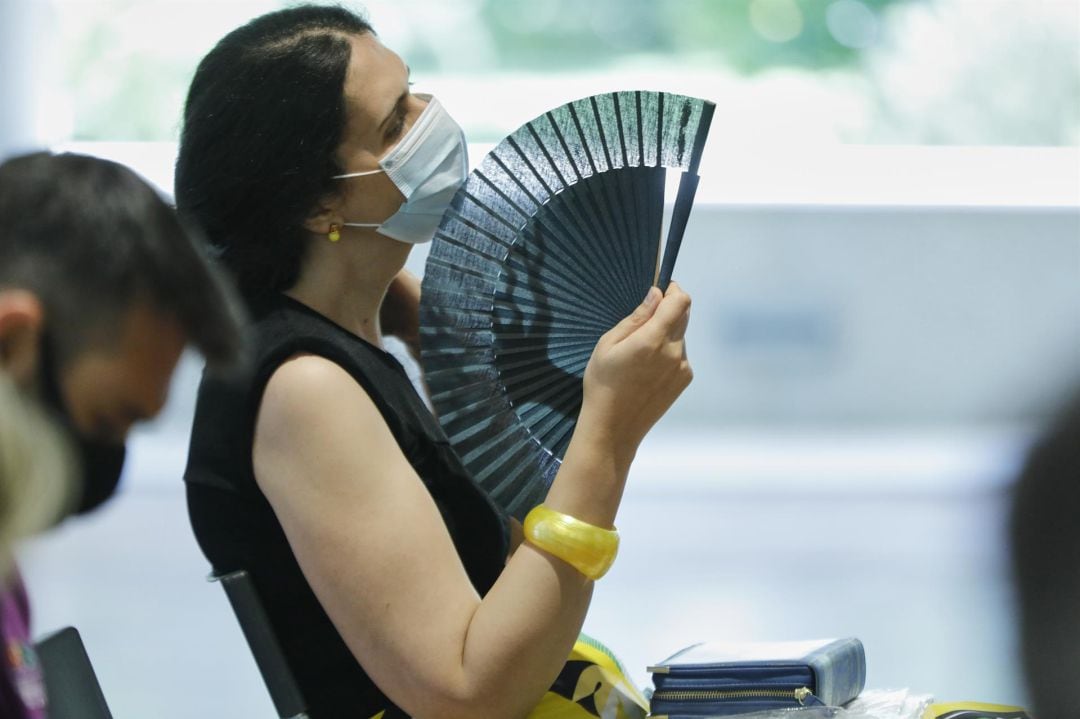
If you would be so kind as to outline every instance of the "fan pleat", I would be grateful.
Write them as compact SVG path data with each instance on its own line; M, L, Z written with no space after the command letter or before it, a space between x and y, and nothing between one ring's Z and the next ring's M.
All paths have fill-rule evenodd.
M591 286L595 279L595 274L590 275L586 267L574 264L573 259L562 247L562 243L556 242L551 236L547 236L551 241L545 243L541 249L536 244L518 254L512 254L507 260L504 274L499 279L499 295L504 294L503 287L520 286L523 279L527 282L531 271L543 272L543 276L528 289L536 291L547 291L556 290L565 293L565 297L589 304L603 299L614 300L607 291L597 292ZM560 271L554 272L549 269L551 265L558 267ZM542 250L547 250L548 256L541 255Z
M610 293L610 289L595 292L596 272L589 272L590 268L572 263L573 259L563 256L557 243L547 243L551 256L547 261L535 250L530 249L531 258L511 256L507 263L507 271L499 278L495 308L500 314L505 303L498 301L510 296L525 298L536 297L535 306L543 308L545 297L557 296L570 303L567 307L577 306L577 313L588 316L593 308L617 300ZM553 263L558 271L552 269Z
M430 252L423 285L420 334L425 375L440 424L477 482L507 511L520 518L545 495L571 439L582 398L582 378L599 338L639 304L660 269L666 168L695 172L712 115L711 102L658 92L624 91L579 99L541 115L503 140L470 176L444 216ZM681 227L669 236L665 272L677 251ZM681 187L679 201L687 212L694 187Z
M519 413L532 436L557 457L563 457L574 428L574 422L566 420L576 418L580 411L582 398L580 393L571 389L562 393L556 402L549 407L544 407L544 411L534 418L529 413L531 408L527 407L519 408Z
M558 317L554 320L539 319L535 316L530 316L528 328L523 328L519 331L515 328L509 328L499 333L501 337L507 339L535 336L537 331L545 332L547 335L559 333L578 334L584 336L597 337L606 331L605 325L599 321L590 321L583 319Z
M500 145L487 156L476 172L484 174L486 179L498 184L508 193L520 191L519 204L531 203L539 210L551 196L551 192L529 166L511 146L504 147Z
M600 235L602 243L599 249L609 258L617 276L622 280L619 287L620 292L624 293L628 290L633 279L631 265L627 258L626 245L628 238L625 234L620 236L612 219L614 208L608 206L601 189L594 183L587 183L583 192L579 193L584 196L586 202L599 220L598 224L601 230Z
M632 240L638 228L631 220L630 206L620 192L620 178L627 173L626 168L601 174L593 184L592 191L603 195L610 212L613 232L618 241L612 253L625 267L624 271L628 277L639 277L642 270L634 265Z
M548 199L566 186L556 168L549 159L547 151L534 135L531 125L527 125L526 131L507 139L508 147L514 150L516 154L543 188Z
M545 358L516 356L522 361L517 369L509 370L500 365L499 378L509 394L513 395L521 388L526 388L530 391L551 381L556 376L553 368L563 375L574 376L580 381L587 363L592 353L589 347L574 349L568 349L561 353Z
M618 269L609 253L605 254L603 248L604 244L595 225L588 219L594 216L595 210L583 209L577 194L587 194L586 193L565 193L552 200L547 207L549 216L568 217L573 220L573 227L579 231L575 235L571 234L559 239L575 241L581 260L588 263L589 268L599 273L598 278L604 280L600 282L594 280L593 285L598 288L611 287L616 294L626 290L628 279ZM541 219L538 224L544 225ZM616 259L620 253L615 253Z
M598 172L602 173L618 167L613 163L613 157L610 145L603 129L602 113L600 107L601 101L595 95L584 100L571 103L571 108L577 107L581 108L580 115L583 123L587 129L589 140L593 145L593 152L599 160L598 152L602 151L604 163L604 167L598 168ZM605 109L609 108L611 104L605 103Z
M526 218L519 219L519 212L516 206L510 205L484 185L480 185L478 194L465 193L463 200L476 207L482 212L489 216L491 220L505 226L512 232L517 232ZM463 214L473 214L464 206L459 212Z
M528 196L524 197L513 198L499 186L497 176L493 179L483 172L477 171L474 177L500 199L509 208L520 217L520 221L515 225L518 230L533 216L540 205L532 201ZM504 172L501 166L495 165L495 172Z
M588 163L589 177L604 173L611 169L610 164L601 153L602 147L599 141L601 135L598 128L593 121L593 116L588 102L579 101L566 105L570 119L577 135L581 140L581 146Z
M560 224L553 226L544 224L533 228L522 229L518 251L507 258L507 268L527 272L539 269L539 262L557 267L568 282L588 289L592 294L590 302L602 301L613 302L616 298L613 277L613 269L609 263L603 263L603 257L594 246L586 253L581 251L583 239ZM602 280L612 281L612 285L597 282L598 276ZM543 279L547 279L553 273L547 273Z
M495 456L490 465L483 470L483 476L477 475L477 481L487 488L493 500L504 506L514 502L517 496L527 489L535 471L533 466L540 447L527 439L513 449L491 454ZM483 455L477 459L485 459Z
M564 352L582 347L589 348L589 340L581 341L582 340L559 342L553 342L546 338L530 338L527 344L523 341L513 342L504 342L500 341L497 356L521 355L527 352L546 352L551 357L558 351ZM500 370L503 365L499 364Z
M555 397L569 388L576 388L580 383L580 378L573 374L567 373L554 379L549 372L549 376L536 378L531 381L515 382L507 386L507 394L513 404L522 406L535 405L547 405L550 398Z
M494 449L499 450L505 449L505 439L521 435L521 428L518 423L505 423L501 427L496 428L495 433L491 434L481 433L470 428L461 433L457 438L451 437L451 441L461 445L461 459L467 465L473 462L482 455ZM475 440L471 443L467 442L470 438ZM488 426L484 426L479 429L488 429Z
M577 265L580 272L585 275L587 284L594 289L597 296L594 300L614 300L625 281L619 278L615 266L599 253L598 243L587 233L579 231L581 216L563 203L554 201L548 205L549 211L542 220L537 221L535 230L526 229L521 233L526 245L520 251L527 254L530 243L530 236L541 235L546 246L563 248L564 256L573 253L573 249L577 248ZM567 264L572 267L576 263L568 259ZM534 279L535 283L541 279Z
M535 356L527 356L521 358L516 362L502 362L499 366L499 374L505 379L512 377L526 377L535 373L530 370L535 370L539 372L546 370L550 364ZM588 363L593 351L588 352L583 352L580 354L582 362ZM584 366L580 367L583 371Z
M549 404L542 405L542 413L538 414L535 421L523 420L530 437L539 443L543 448L559 457L563 456L566 448L564 442L568 442L573 430L575 417L580 413L581 395L571 387L567 387L562 392L548 400ZM527 405L517 408L520 416L531 408Z
M446 229L450 231L456 230L457 237L468 237L474 233L486 238L491 242L508 248L512 247L515 230L502 221L495 219L488 214L486 208L478 207L481 211L463 215L463 211L469 211L470 206L477 207L471 203L463 202L460 209L451 207L447 212L451 222ZM454 242L466 250L469 246L458 242ZM456 222L461 224L461 228L455 228L452 223Z
M496 269L491 263L475 255L465 255L463 252L461 258L458 264L453 264L448 260L444 258L433 258L432 264L436 265L440 265L449 270L457 273L461 275L468 275L481 280L498 279L492 277L489 273Z
M577 130L568 114L560 113L560 121L557 121L550 111L543 116L546 126L543 121L530 123L536 130L536 134L545 136L544 146L549 149L549 157L557 167L562 168L562 174L566 181L567 186L576 184L586 177L595 174L588 160L583 139L577 134ZM575 135L568 145L567 132Z

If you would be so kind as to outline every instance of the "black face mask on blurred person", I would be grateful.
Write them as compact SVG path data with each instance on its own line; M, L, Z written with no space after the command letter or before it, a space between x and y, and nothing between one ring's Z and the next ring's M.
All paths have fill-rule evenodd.
M80 496L72 511L73 514L85 514L97 508L114 494L118 485L126 455L125 444L95 439L83 435L77 428L61 393L58 363L52 343L46 334L42 344L41 400L54 412L69 436L81 467L76 476L81 479Z

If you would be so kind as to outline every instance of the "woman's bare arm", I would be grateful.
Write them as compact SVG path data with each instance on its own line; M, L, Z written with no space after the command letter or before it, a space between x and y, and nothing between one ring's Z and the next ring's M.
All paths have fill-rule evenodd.
M300 356L282 365L269 382L260 409L253 452L257 480L275 510L308 581L351 650L378 686L397 704L417 718L519 717L533 708L560 671L580 629L591 597L593 583L562 561L526 543L515 552L492 589L482 601L470 583L435 504L396 443L370 398L343 369L317 356ZM636 444L690 379L682 341L690 300L677 290L655 308L647 307L605 336L586 377L586 404L564 462L546 500L549 506L601 526L612 524Z

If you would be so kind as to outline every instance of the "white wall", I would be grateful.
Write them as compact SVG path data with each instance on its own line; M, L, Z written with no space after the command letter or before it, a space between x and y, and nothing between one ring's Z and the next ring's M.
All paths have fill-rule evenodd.
M45 109L40 106L45 87L49 80L48 53L55 49L50 46L49 18L52 4L47 0L3 0L0 4L0 160L8 156L41 147L44 141L38 120Z

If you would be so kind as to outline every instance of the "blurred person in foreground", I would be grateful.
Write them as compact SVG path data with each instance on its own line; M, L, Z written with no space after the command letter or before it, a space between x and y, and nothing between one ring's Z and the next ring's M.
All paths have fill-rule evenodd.
M1032 716L1042 719L1074 719L1080 715L1080 696L1077 691L1080 668L1080 398L1079 394L1031 450L1015 490L1011 521L1013 564L1019 603L1022 662L1031 698Z
M50 418L42 406L17 388L9 377L0 372L0 546L6 549L0 553L0 578L6 578L13 567L13 557L8 550L21 540L53 525L61 515L72 493L73 467L70 444L55 421Z
M0 664L0 716L39 719L48 715L41 674L30 643L27 603L21 579L10 563L13 538L58 522L66 515L87 513L105 502L117 489L125 455L125 439L134 423L155 417L164 405L172 375L185 346L192 345L215 367L233 362L241 354L243 338L241 316L227 286L220 281L170 207L143 180L119 164L79 155L38 153L9 160L0 166L0 376L19 391L20 401L8 396L2 406L7 424L37 414L21 401L39 404L50 420L36 419L35 436L0 444L3 495L0 560L8 570L0 587L0 636L4 650ZM74 468L70 491L58 498L55 482L62 482L63 462L54 447L67 444ZM56 436L50 441L48 426L56 426Z
M9 549L19 540L41 531L55 523L72 495L73 465L70 445L57 424L38 403L19 390L8 377L0 372L0 549L0 585L6 588L0 592L0 626L4 627L4 657L20 656L18 663L8 660L7 677L0 677L0 717L35 716L26 709L43 705L45 701L38 673L32 663L22 659L22 647L18 639L27 637L28 600L20 584L15 584L8 589L6 581L15 564Z

